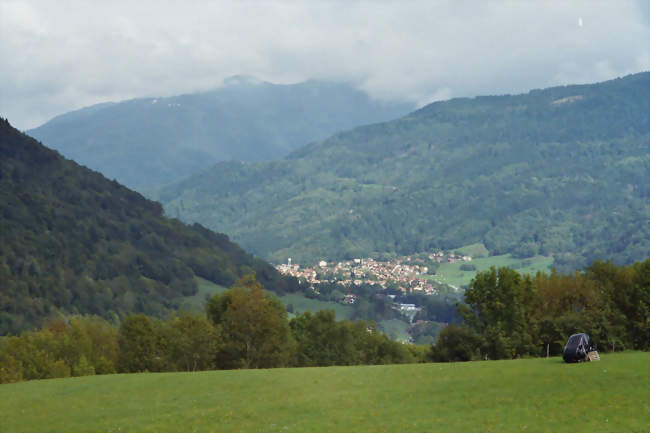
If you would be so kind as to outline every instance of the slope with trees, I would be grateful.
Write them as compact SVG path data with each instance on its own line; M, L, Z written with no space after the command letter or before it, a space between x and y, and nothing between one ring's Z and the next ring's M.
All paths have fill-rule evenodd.
M302 148L283 160L264 163L223 162L199 174L159 190L156 195L169 214L225 232L254 253L278 263L291 256L297 262L369 256L384 252L407 254L434 249L452 249L482 241L492 254L511 253L521 258L551 254L560 269L579 269L599 258L626 264L650 256L650 73L642 73L602 83L551 88L513 96L491 96L434 103L398 120L354 129Z
M277 298L265 290L251 273L243 277L225 292L215 294L206 307L206 315L196 312L183 312L173 315L166 320L152 319L143 314L133 314L126 317L118 327L98 317L73 317L68 320L56 319L47 321L40 330L23 332L16 336L0 338L0 383L37 379L104 374L119 372L190 371L221 369L403 363L423 360L427 353L421 348L409 347L394 341L378 331L372 322L358 321L337 321L333 311L323 311L315 314L305 313L289 321L286 310Z
M113 321L131 312L141 312L154 316L161 316L177 307L176 298L196 293L196 275L226 287L243 275L254 271L265 286L281 293L296 281L281 276L267 263L248 254L224 235L212 232L196 224L190 227L163 216L161 206L101 175L64 158L14 128L3 118L0 122L0 335L38 326L48 316L59 314L97 314Z

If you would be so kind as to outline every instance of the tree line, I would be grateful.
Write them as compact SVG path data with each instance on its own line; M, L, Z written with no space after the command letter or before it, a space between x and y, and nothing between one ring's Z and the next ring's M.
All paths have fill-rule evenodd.
M561 274L553 271L549 274L539 273L535 276L521 275L509 268L500 268L478 273L465 293L465 303L459 306L459 312L463 319L463 325L449 326L443 330L431 353L433 361L453 361L479 359L503 359L533 356L554 355L560 354L569 336L580 331L588 333L601 351L627 350L648 350L650 346L650 259L627 266L617 266L609 262L597 261L581 272Z
M522 275L509 268L492 269L476 274L458 308L463 323L443 328L436 344L428 346L402 344L391 340L370 321L337 321L333 311L307 312L289 319L285 306L262 287L252 274L242 277L230 289L214 295L207 303L205 313L179 312L164 321L141 314L128 315L118 327L96 316L48 320L41 329L0 339L0 382L112 373L183 371L223 369L351 365L517 358L560 354L569 336L578 332L588 332L601 351L650 349L650 259L627 266L618 266L608 262L597 261L583 271L563 274L557 272Z
M426 360L426 348L402 344L391 340L377 329L373 322L359 321L337 321L333 311L306 312L289 320L286 308L279 300L264 290L252 274L241 278L229 289L212 297L207 304L205 314L194 312L179 312L166 320L152 319L143 314L133 314L126 317L117 328L98 316L75 317L69 320L55 319L47 321L39 331L28 331L0 340L0 382L113 373L189 371L224 369L404 363Z

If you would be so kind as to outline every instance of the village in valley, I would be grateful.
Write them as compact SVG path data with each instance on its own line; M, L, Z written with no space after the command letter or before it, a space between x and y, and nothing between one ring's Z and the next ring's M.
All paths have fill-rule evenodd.
M403 257L398 259L382 261L378 259L368 258L357 258L352 260L333 262L322 260L315 265L303 266L288 259L287 263L276 265L276 269L282 274L293 276L310 284L313 290L317 293L319 284L328 283L340 284L345 287L364 285L375 286L379 291L390 287L395 288L405 294L412 293L420 293L426 295L434 295L439 293L439 283L435 282L432 277L438 264L445 262L472 261L471 257L440 251L436 252ZM349 292L342 302L349 304L355 303L355 296ZM458 289L452 286L454 290Z

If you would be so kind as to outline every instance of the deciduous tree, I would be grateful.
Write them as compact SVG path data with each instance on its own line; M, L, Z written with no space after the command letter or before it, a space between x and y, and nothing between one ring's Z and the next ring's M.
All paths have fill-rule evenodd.
M277 367L287 365L293 354L294 341L289 331L286 310L282 303L265 295L262 285L255 278L253 273L240 278L225 294L217 295L208 304L207 312L214 324L220 326L223 338L223 345L218 355L218 364L225 368L260 368Z
M153 370L154 363L154 359L156 355L157 338L152 324L148 317L143 314L128 315L122 323L119 329L119 343L120 353L118 363L120 372L140 372Z

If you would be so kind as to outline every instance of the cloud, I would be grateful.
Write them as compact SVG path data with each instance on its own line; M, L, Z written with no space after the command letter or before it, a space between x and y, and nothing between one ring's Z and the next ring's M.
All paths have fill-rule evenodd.
M99 102L145 96L164 96L214 88L230 75L245 74L281 84L313 78L353 82L377 98L411 100L421 104L456 96L519 92L551 85L600 81L650 68L650 11L645 2L583 2L397 1L206 1L187 2L161 1L65 2L0 0L0 71L0 113L22 129L36 126L57 114Z

